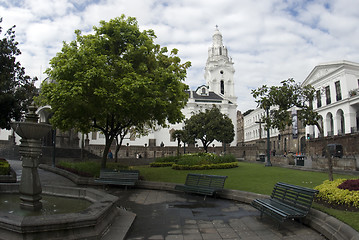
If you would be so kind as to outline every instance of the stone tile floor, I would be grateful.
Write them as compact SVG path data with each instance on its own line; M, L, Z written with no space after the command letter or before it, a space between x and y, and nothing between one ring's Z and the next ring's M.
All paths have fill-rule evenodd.
M249 205L234 201L219 199L208 197L204 201L203 196L165 191L138 189L130 189L126 190L114 187L111 187L108 192L119 197L119 206L137 214L137 216L128 234L126 239L131 240L147 239L160 240L170 240L174 239L189 240L232 239L265 240L290 239L320 240L326 238L314 230L307 227L295 221L290 221L283 224L278 229L278 224L270 218L264 216L261 220L259 212Z

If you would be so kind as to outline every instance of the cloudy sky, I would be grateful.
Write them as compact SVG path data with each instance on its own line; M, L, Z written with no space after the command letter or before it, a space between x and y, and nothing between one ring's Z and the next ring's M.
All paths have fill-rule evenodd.
M292 78L301 83L317 64L339 60L359 61L359 21L358 0L162 0L0 0L0 15L3 19L1 25L4 31L12 25L16 25L16 37L22 54L19 59L27 74L32 77L36 76L42 80L47 77L43 73L49 65L49 60L61 49L63 41L69 42L74 39L74 30L79 29L85 34L91 32L93 26L98 24L100 20L107 20L122 15L136 17L141 29L153 29L157 36L156 42L162 46L179 49L179 55L183 61L191 61L192 65L188 72L186 83L193 89L205 83L203 75L208 49L212 43L212 36L217 24L223 36L223 44L227 47L235 65L235 85L238 98L238 110L244 111L257 106L249 91L264 84L277 86L281 80Z

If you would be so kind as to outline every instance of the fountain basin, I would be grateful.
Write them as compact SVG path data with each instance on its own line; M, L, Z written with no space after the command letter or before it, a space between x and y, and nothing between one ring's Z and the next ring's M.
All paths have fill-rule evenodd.
M40 139L46 135L52 128L53 127L49 124L33 122L15 122L11 123L11 126L14 130L21 138L30 139Z
M48 195L84 199L92 202L86 209L76 213L67 213L50 215L34 216L26 216L16 215L0 210L0 239L15 239L65 239L69 240L76 239L100 239L109 227L117 215L119 211L116 205L118 198L112 195L93 189L53 186L43 186L43 194ZM19 184L0 184L0 193L19 193Z

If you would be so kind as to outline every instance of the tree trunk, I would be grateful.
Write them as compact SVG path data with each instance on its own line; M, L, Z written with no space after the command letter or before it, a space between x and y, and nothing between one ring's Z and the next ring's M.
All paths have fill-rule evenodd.
M178 141L177 152L177 156L181 155L180 154L180 139L176 140Z
M123 140L122 136L121 138L120 136L120 142L118 142L118 136L116 136L116 142L115 157L115 161L117 164L118 160L118 153L122 144Z
M321 136L324 136L324 130L323 129L317 121L316 127L317 126L319 133L320 131Z
M109 137L105 135L105 148L103 153L101 165L101 169L106 169L107 159L108 154L111 146L111 144L114 139L114 137Z
M105 145L105 146L102 158L101 165L101 169L106 169L107 160L107 156L110 148L110 144L107 143L107 139Z

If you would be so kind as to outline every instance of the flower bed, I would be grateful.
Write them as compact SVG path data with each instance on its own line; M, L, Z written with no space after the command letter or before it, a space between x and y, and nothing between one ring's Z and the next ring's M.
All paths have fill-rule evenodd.
M357 208L359 211L359 191L346 189L340 189L339 186L347 181L346 179L337 179L333 181L331 181L327 180L323 182L324 183L314 188L317 190L319 190L319 192L316 197L318 199L321 201L324 201L330 204L334 204Z

